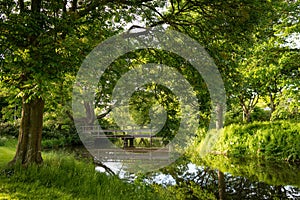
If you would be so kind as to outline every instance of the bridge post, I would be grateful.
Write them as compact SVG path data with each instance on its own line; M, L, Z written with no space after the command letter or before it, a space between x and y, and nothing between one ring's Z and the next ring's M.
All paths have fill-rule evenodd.
M129 147L134 147L134 138L128 138L129 142Z
M128 142L127 138L124 138L123 140L123 144L124 144L123 148L127 148L128 146Z
M150 128L150 147L152 147L152 125Z

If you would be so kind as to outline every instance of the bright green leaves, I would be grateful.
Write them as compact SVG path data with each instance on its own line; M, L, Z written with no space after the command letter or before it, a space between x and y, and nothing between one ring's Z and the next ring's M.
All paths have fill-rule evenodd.
M268 159L285 160L292 161L299 160L299 154L300 146L298 145L300 141L299 123L296 122L278 121L273 123L267 122L257 122L245 125L231 125L225 128L219 140L215 145L215 149L222 152L226 151L230 155L238 157L264 157Z

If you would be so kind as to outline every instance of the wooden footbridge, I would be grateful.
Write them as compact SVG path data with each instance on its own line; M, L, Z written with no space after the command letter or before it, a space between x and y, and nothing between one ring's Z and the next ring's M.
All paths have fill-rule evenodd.
M99 126L82 126L81 129L81 133L85 134L89 134L94 138L95 142L96 143L102 139L106 138L111 139L122 139L123 141L123 148L134 147L134 140L139 138L142 139L149 139L150 141L150 146L152 146L152 143L154 138L158 139L162 139L162 137L159 137L155 135L156 129L142 128L137 129L134 127L119 129L103 129Z
M129 127L117 129L116 128L108 129L103 129L99 126L82 126L80 132L87 136L91 144L90 149L92 149L93 153L98 159L105 160L146 160L165 161L169 159L170 149L163 144L163 138L155 135L157 130L156 129L136 127ZM144 140L148 141L147 145L142 146L136 143L136 139ZM120 139L121 141L122 147L116 147L111 141Z

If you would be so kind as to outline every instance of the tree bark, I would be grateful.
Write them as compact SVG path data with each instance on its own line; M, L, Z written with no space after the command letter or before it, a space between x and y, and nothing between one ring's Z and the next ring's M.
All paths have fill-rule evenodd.
M20 13L23 13L25 11L25 7L24 0L18 0L18 2L20 9Z
M218 185L219 199L221 200L225 200L225 182L224 173L222 171L218 170ZM216 129L219 130L223 128L223 109L221 104L218 104L217 107L217 114Z
M270 121L272 119L272 115L274 112L276 108L275 99L275 95L276 97L275 93L273 96L271 92L269 92L270 103L269 104L270 110L269 119Z
M224 200L226 199L225 194L225 182L224 173L219 170L218 173L218 186L219 198L220 200Z
M247 109L243 109L243 121L249 123L251 122L251 111Z
M216 129L219 130L223 128L223 108L221 104L217 104L216 109Z
M35 98L28 102L25 100L28 100L28 97L23 97L22 104L22 114L20 127L18 141L17 150L14 158L10 163L11 165L18 163L25 165L32 164L30 163L35 163L39 164L43 162L41 154L41 148L42 130L43 120L44 100L41 98Z

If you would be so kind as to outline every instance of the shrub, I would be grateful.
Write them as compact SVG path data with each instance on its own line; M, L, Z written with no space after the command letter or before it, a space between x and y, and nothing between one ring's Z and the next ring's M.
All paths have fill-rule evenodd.
M7 138L5 137L0 137L0 146L5 146L6 142L7 142Z
M0 123L0 137L1 135L4 136L4 135L9 136L18 137L19 131L19 124L18 122L14 124L15 123L9 122L2 122L4 123Z
M252 113L251 114L251 121L269 121L270 117L270 111L266 111L259 107L255 107Z
M224 128L223 132L215 146L215 150L224 152L225 151L234 156L241 156L264 157L268 159L277 159L293 161L300 160L300 123L295 122L283 121L277 121L275 122L254 122L249 124L241 125L233 124Z

